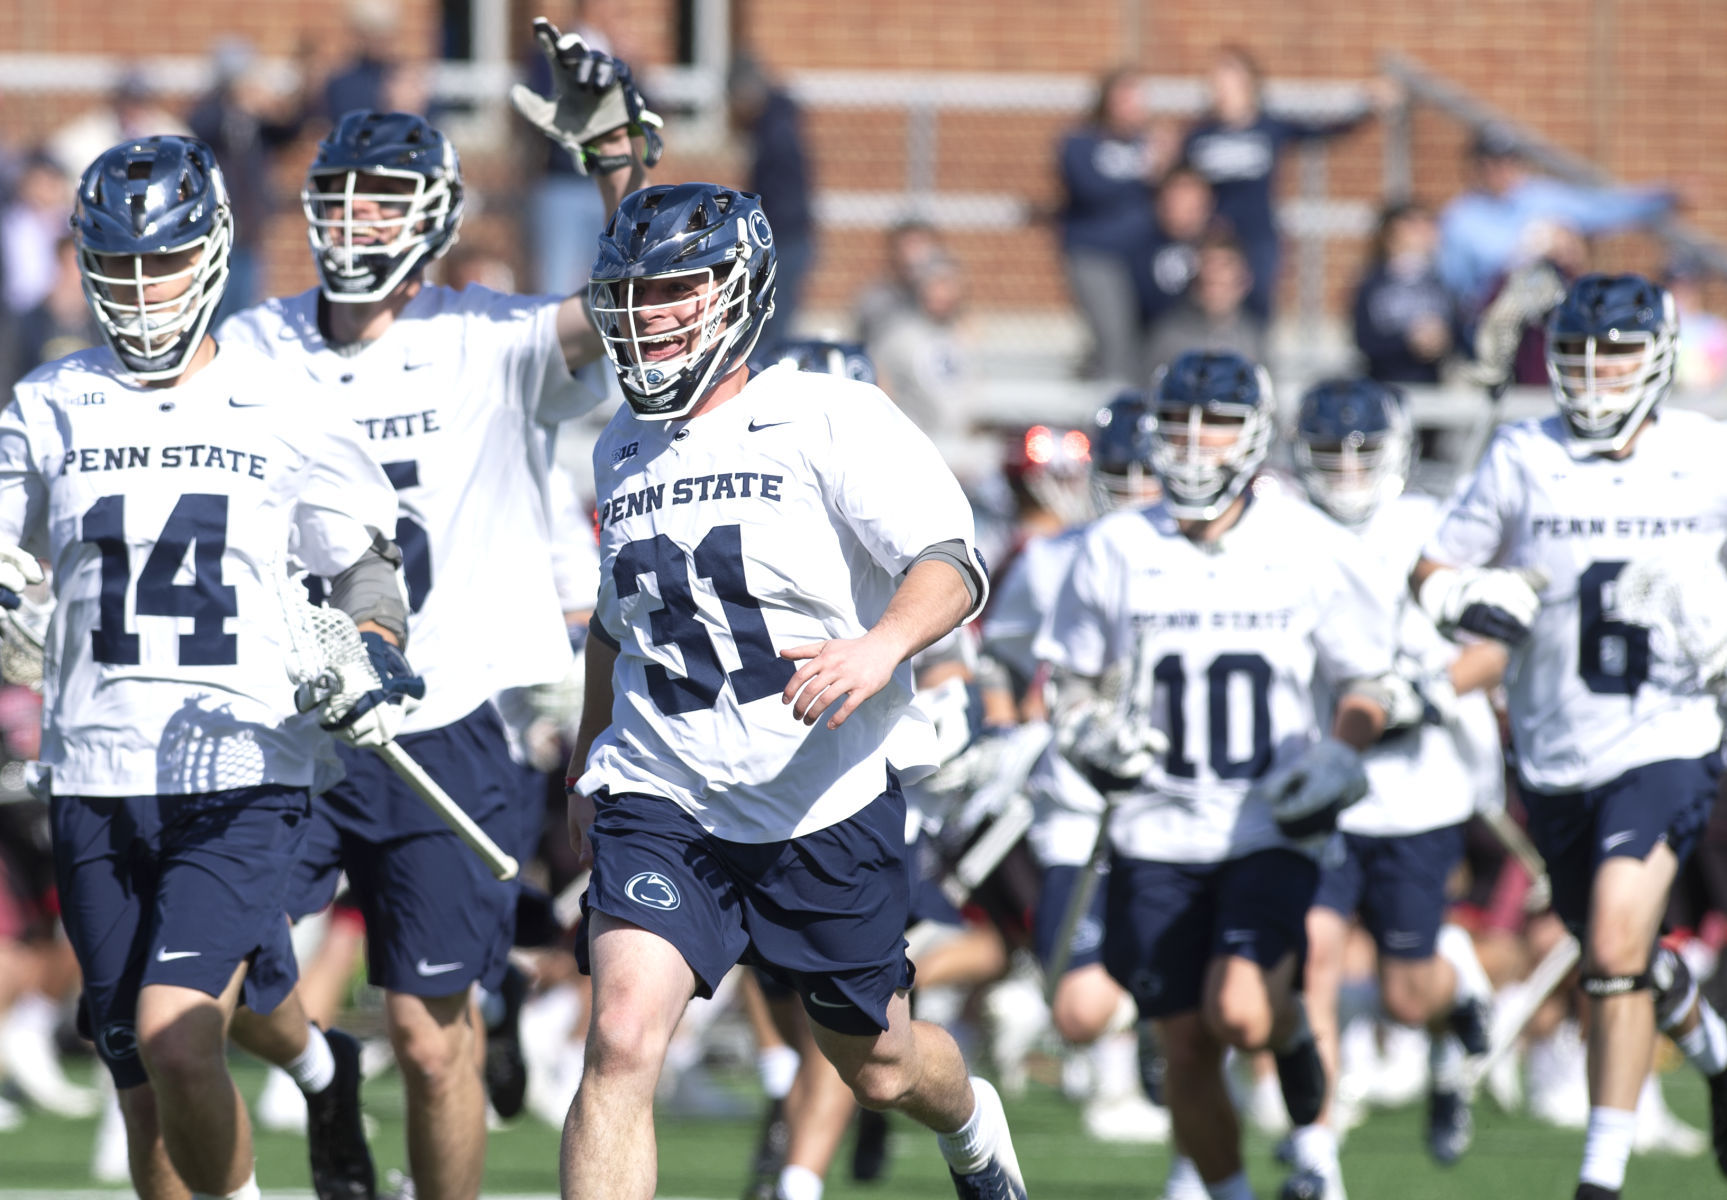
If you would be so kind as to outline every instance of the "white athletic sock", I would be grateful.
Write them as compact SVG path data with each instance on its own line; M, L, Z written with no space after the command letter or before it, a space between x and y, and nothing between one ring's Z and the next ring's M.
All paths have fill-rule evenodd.
M1596 1106L1590 1109L1580 1180L1616 1192L1623 1187L1627 1161L1631 1152L1637 1120L1634 1112Z
M1096 1082L1095 1097L1101 1100L1110 1100L1139 1095L1141 1091L1137 1034L1132 1032L1107 1034L1094 1042L1090 1050Z
M1137 1004L1127 992L1123 991L1105 1029L1105 1035L1130 1032L1137 1033L1139 1017Z
M792 1085L800 1063L800 1057L797 1051L788 1046L780 1045L758 1052L757 1063L759 1079L766 1095L772 1100L785 1099Z
M1436 1091L1456 1092L1464 1089L1466 1056L1460 1041L1451 1033L1430 1031L1429 1063L1432 1089Z
M1254 1195L1249 1185L1247 1176L1244 1170L1222 1181L1205 1185L1211 1200L1254 1200Z
M261 1194L254 1171L243 1185L234 1191L225 1195L194 1192L191 1193L193 1200L261 1200Z
M19 996L5 1015L5 1021L9 1025L27 1030L46 1039L52 1037L58 1017L56 1006L48 997L37 991L28 991Z
M999 1132L981 1094L982 1088L991 1086L974 1076L971 1081L974 1101L973 1112L961 1128L950 1133L938 1133L938 1145L944 1159L955 1173L963 1176L977 1173L987 1167L994 1155Z
M1689 1033L1676 1037L1676 1042L1688 1061L1708 1078L1727 1070L1727 1024L1708 1001L1699 994L1697 1001L1700 1023Z
M1170 1196L1190 1196L1205 1189L1205 1185L1192 1158L1178 1153L1172 1157L1168 1176L1165 1185L1164 1194Z
M308 1045L301 1054L288 1063L283 1064L283 1068L305 1094L315 1094L323 1091L333 1082L336 1069L332 1051L322 1030L315 1025L308 1025Z
M1471 937L1466 930L1454 924L1443 924L1438 932L1436 953L1453 967L1455 978L1453 1006L1478 998L1485 999L1491 996L1491 985L1475 951Z
M778 1181L778 1189L782 1200L821 1200L824 1189L824 1180L810 1169L800 1166L790 1165L782 1169Z
M1317 1123L1293 1129L1291 1136L1291 1147L1296 1165L1317 1169L1337 1166L1338 1157L1338 1143L1336 1132L1329 1126Z

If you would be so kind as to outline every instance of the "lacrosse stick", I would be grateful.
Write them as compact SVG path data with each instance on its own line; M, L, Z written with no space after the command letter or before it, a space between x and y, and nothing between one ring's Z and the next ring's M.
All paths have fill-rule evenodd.
M1466 1066L1471 1092L1485 1078L1495 1063L1514 1047L1526 1028L1546 1001L1564 981L1581 957L1581 946L1575 937L1568 933L1553 946L1503 1009L1494 1016L1495 1035L1487 1053Z
M37 605L24 596L18 609L0 609L0 677L8 683L29 687L33 691L41 692L44 675L44 632L49 608Z
M369 659L352 618L337 608L311 605L295 578L283 568L273 573L289 636L288 678L296 685L296 705L303 713L323 702L342 688L340 667L369 667ZM392 742L373 748L380 757L486 865L495 877L504 882L515 878L519 868L515 859L501 849L406 752Z

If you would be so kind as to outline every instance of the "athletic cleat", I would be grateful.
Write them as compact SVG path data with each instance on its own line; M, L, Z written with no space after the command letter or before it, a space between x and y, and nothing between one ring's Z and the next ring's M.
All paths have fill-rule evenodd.
M1323 1107L1326 1084L1324 1066L1319 1056L1316 1043L1310 1035L1287 1052L1276 1055L1276 1067L1284 1101L1291 1123L1297 1127L1313 1124L1318 1118Z
M998 1158L982 1171L962 1176L949 1169L959 1200L1028 1200L1025 1187L1014 1179Z
M331 1028L325 1034L336 1064L335 1078L323 1091L307 1096L307 1134L313 1187L318 1200L375 1200L377 1193L375 1168L366 1139L361 1110L360 1044L351 1034Z
M1490 1028L1492 1014L1488 1001L1479 997L1470 997L1458 1003L1447 1017L1447 1026L1458 1038L1467 1054L1472 1057L1486 1054L1491 1047Z
M1592 1183L1580 1182L1574 1194L1574 1200L1620 1200L1620 1194L1619 1190L1609 1189Z
M523 1111L527 1088L527 1070L520 1041L519 1018L527 990L527 979L515 966L511 965L506 970L499 993L504 1005L504 1013L498 1025L486 1030L484 1077L487 1094L493 1108L502 1119L513 1119Z
M1323 1173L1315 1167L1304 1167L1295 1171L1285 1179L1278 1193L1278 1200L1327 1200L1327 1182Z
M890 1129L886 1114L867 1109L859 1109L851 1165L851 1176L857 1182L873 1182L885 1177L889 1157L888 1144Z
M1165 1103L1163 1094L1166 1071L1166 1061L1162 1054L1153 1022L1148 1019L1138 1022L1138 1057L1140 1080L1146 1096L1152 1104L1162 1107Z
M779 1175L784 1166L789 1145L789 1126L785 1112L785 1102L782 1097L771 1101L765 1114L751 1170L751 1181L744 1193L744 1200L775 1200Z
M1711 1124L1711 1137L1716 1160L1720 1170L1727 1175L1727 1070L1710 1077L1707 1081L1710 1098Z
M949 1168L959 1200L1027 1200L1027 1193L1000 1098L993 1085L980 1077L972 1076L970 1082L983 1126L993 1126L996 1131L996 1143L993 1157L982 1170L963 1176Z
M1435 1090L1429 1095L1427 1144L1430 1155L1440 1166L1452 1166L1465 1154L1471 1145L1474 1131L1472 1114L1468 1103L1459 1092L1447 1090Z

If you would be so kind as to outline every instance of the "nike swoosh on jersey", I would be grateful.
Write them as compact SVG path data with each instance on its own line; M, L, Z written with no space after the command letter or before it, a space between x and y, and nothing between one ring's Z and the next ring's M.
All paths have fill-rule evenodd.
M414 371L433 364L429 361L424 362L405 362L403 366L404 371Z
M416 972L423 976L434 976L444 974L460 968L463 964L459 961L447 963L431 964L422 957L415 965Z
M1608 836L1602 841L1603 851L1610 851L1621 845L1631 841L1636 835L1636 831L1621 831Z
M250 408L263 406L262 402L254 403L242 403L231 397L228 402L231 407L238 408Z
M201 956L201 952L193 951L168 951L165 947L158 949L156 960L163 963L179 959Z
M756 432L781 425L792 423L788 421L783 421L759 424L752 419L748 426L748 432Z

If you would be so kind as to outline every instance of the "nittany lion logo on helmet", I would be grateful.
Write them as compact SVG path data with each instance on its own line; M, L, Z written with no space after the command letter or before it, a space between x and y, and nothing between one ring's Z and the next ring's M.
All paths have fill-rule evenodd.
M750 213L748 220L748 226L750 234L759 247L765 249L772 245L773 237L769 223L764 213L758 208Z
M625 894L633 900L646 906L668 911L676 909L681 905L681 897L674 884L659 872L640 872L629 879L625 886Z

